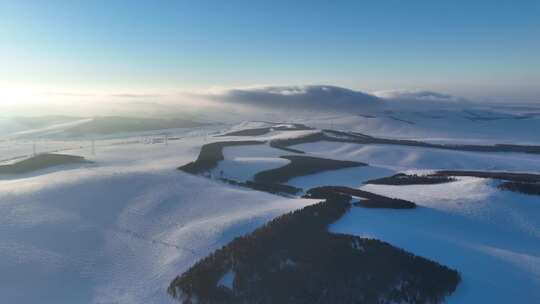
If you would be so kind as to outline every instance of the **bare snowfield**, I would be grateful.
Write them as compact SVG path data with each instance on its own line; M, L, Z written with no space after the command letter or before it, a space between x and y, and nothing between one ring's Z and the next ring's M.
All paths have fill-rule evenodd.
M261 136L232 137L213 137L208 134L223 134L221 127L212 127L177 131L178 140L163 143L145 139L146 134L96 141L96 155L92 154L88 141L43 140L42 146L82 156L95 163L81 167L60 167L0 180L0 292L7 303L173 303L166 290L171 280L199 260L238 236L246 234L275 217L318 201L286 198L234 186L179 172L176 168L197 158L201 146L211 141L242 140L266 140L307 135L315 131L273 131ZM537 197L498 190L494 180L465 177L446 184L401 186L363 185L366 180L392 175L398 172L425 172L442 169L492 170L536 173L540 171L540 158L533 154L468 152L390 145L366 145L330 142L318 142L291 146L312 156L366 162L368 166L334 170L291 179L287 184L305 189L327 185L342 185L415 202L419 207L412 210L398 210L354 208L330 227L330 231L376 238L458 270L463 279L448 303L525 303L540 302L540 201ZM227 147L223 151L224 158L211 174L244 182L251 179L259 172L284 166L290 161L279 157L292 154L265 144ZM28 154L30 142L0 142L0 159ZM319 122L319 128L338 124L351 130L376 129L376 125L356 125L358 116L350 119L341 117ZM415 133L415 126L391 119L392 134L406 135ZM246 122L233 126L231 130L269 126L263 122ZM531 143L536 135L525 134L516 139ZM489 143L490 136L481 137Z
M399 146L395 145L364 145L352 143L324 142L308 143L291 146L291 148L298 149L316 155L332 158L338 158L364 162L371 165L390 168L399 171L411 169L439 169L468 170L505 171L528 172L540 172L540 156L531 154L499 152L480 152L454 151L431 148Z
M396 172L387 168L368 166L364 166L362 167L348 168L322 172L320 173L304 176L294 178L288 181L286 184L307 190L313 188L328 185L341 185L356 188L362 185L362 183L369 180L392 175Z
M290 162L285 159L279 158L279 156L284 154L283 151L270 147L266 144L262 144L260 145L234 146L224 148L223 154L225 159L219 162L218 167L212 171L214 175L221 176L221 172L224 172L222 177L241 181L252 180L256 173L262 171L277 168L285 165Z
M354 208L346 215L331 226L330 230L334 232L352 234L383 240L424 257L432 259L459 270L463 279L455 294L448 299L448 303L531 303L540 301L540 205L537 197L500 191L493 187L494 182L486 179L460 177L458 181L446 184L401 186L367 185L360 189L393 197L414 201L419 207L413 211Z
M353 234L383 240L421 256L429 258L459 270L464 278L457 292L448 299L448 303L467 303L480 302L499 303L540 301L540 226L540 201L537 197L502 191L496 188L497 182L489 179L462 177L455 182L433 185L392 186L376 185L361 185L366 180L390 175L401 171L423 173L443 169L496 170L515 172L540 172L540 159L535 155L520 153L491 153L456 151L391 145L365 145L329 142L319 142L291 146L315 156L366 162L371 166L335 170L292 179L287 184L305 189L326 185L344 185L388 196L413 201L420 207L409 211L397 210L354 208L344 217L331 226L330 230L337 233ZM237 160L255 160L260 154L262 162L258 166L243 166L251 168L244 178L252 176L258 171L275 167L278 163L272 163L280 153L275 151L269 152L268 146L260 145L244 150L240 147L226 148L224 164ZM224 166L220 169L224 171L240 169Z
M176 167L195 158L203 139L199 138L167 145L118 145L100 149L93 159L97 166L0 181L0 226L1 250L0 270L2 283L0 288L4 301L12 303L166 303L171 301L166 291L169 281L199 259L228 242L234 237L248 232L279 215L313 202L309 200L284 198L229 186L179 172Z
M525 144L537 144L540 140L539 135L533 132L526 132L538 127L540 119L536 114L538 112L536 108L532 108L528 111L518 112L513 111L506 113L500 108L494 111L485 109L471 110L470 105L461 107L457 105L440 109L437 104L417 108L413 106L393 104L386 110L380 109L376 111L366 111L362 113L320 115L306 116L295 121L322 129L333 129L355 131L379 137L406 139L421 139L429 142L450 143L470 143L483 144L502 143Z

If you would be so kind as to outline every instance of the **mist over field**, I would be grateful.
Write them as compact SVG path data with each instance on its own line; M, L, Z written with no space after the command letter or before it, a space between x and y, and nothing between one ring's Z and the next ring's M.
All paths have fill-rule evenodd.
M16 107L8 105L0 118L1 130L0 134L6 138L29 138L42 136L65 137L73 139L78 136L85 138L121 133L152 131L193 127L211 124L232 124L246 119L268 121L300 121L313 117L319 117L317 124L321 127L329 127L334 123L333 114L337 117L334 122L338 128L340 117L349 117L350 122L357 120L355 128L377 135L391 137L414 138L418 136L445 137L467 141L469 136L461 136L466 129L471 134L477 133L478 140L499 138L501 143L528 142L537 135L523 133L525 126L533 126L537 123L540 107L534 102L510 105L484 102L432 91L390 90L370 93L329 85L308 85L304 86L268 86L186 92L170 95L158 95L142 94L136 95L118 94L105 97L92 96L92 100L79 100L77 96L70 96L70 100L59 103L21 104Z

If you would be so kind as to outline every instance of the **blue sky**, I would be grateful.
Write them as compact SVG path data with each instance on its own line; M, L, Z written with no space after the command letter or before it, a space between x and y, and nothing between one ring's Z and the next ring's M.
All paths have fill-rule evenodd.
M260 1L39 1L0 1L0 88L27 88L55 92L150 92L259 85L278 85L329 84L367 91L395 89L430 89L481 99L506 99L510 101L540 100L540 1Z

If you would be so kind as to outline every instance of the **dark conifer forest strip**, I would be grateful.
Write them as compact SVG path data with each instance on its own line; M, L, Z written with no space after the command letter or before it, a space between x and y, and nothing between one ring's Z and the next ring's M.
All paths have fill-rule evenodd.
M264 141L227 141L223 142L216 142L203 145L199 154L198 158L196 160L178 168L180 170L184 171L188 173L196 174L200 174L210 170L216 167L219 161L224 159L223 152L224 147L232 146L251 145L264 144Z
M381 241L328 232L327 227L346 213L350 207L351 196L334 193L324 201L284 215L271 221L251 234L236 238L231 242L198 262L171 282L168 291L173 297L185 303L343 303L440 303L455 290L461 279L458 272L435 262L419 257ZM233 273L232 288L217 284L226 273Z
M438 184L451 182L456 181L456 178L450 176L438 175L420 175L412 174L412 175L401 173L400 173L387 177L370 180L365 182L365 184L393 185L419 185Z
M359 162L348 161L328 159L301 155L280 156L290 161L290 163L282 167L277 168L260 172L255 175L254 180L260 182L284 183L295 177L313 174L326 171L346 168L355 167L366 166L367 164Z
M44 153L45 154L40 154L9 165L0 165L0 174L20 174L27 173L51 167L61 165L74 164L89 163L89 161L85 160L84 157L71 155L60 154Z

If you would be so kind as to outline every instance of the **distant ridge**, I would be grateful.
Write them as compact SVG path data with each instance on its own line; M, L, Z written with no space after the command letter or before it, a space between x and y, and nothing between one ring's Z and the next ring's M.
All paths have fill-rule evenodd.
M240 89L232 89L220 94L210 97L214 100L266 107L287 107L307 109L311 108L316 109L343 107L351 107L375 105L382 101L379 97L363 92L341 87L329 85L308 85L304 86L274 86Z

